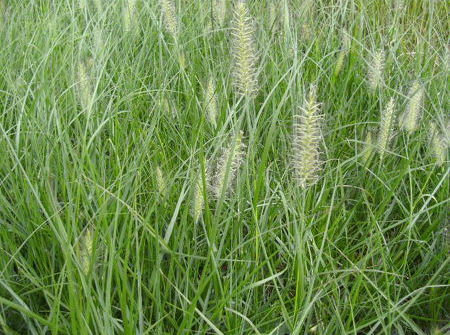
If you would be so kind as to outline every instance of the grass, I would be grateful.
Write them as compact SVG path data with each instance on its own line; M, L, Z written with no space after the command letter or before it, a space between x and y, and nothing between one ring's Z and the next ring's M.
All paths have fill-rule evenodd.
M448 2L429 0L387 0L249 1L248 6L255 23L254 45L258 52L252 59L258 72L258 89L254 97L243 97L233 89L232 4L230 0L224 24L219 26L213 1L174 1L177 16L168 26L158 1L126 1L78 0L3 0L0 30L0 158L0 334L400 334L444 334L449 317L449 165L446 159L439 166L429 142L432 121L448 139L448 30ZM317 183L305 189L296 184L292 166L292 126L312 83L317 85L317 97L323 115L321 153L324 162ZM376 139L381 114L390 98L395 98L396 118L407 108L409 87L417 79L424 87L423 111L418 130L410 134L399 129L397 119L381 160ZM236 183L227 182L218 200L210 196L207 170L242 131L245 149L241 165L227 160L225 175L236 175ZM386 57L381 84L371 91L367 78L373 55L383 49ZM208 122L207 86L211 77L215 80L218 111L216 128ZM198 222L193 218L193 199L200 196L205 204ZM373 130L373 146L365 145L366 135Z

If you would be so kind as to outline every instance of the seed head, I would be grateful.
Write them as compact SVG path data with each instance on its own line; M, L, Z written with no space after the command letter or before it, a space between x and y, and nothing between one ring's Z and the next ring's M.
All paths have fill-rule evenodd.
M218 23L219 27L224 25L227 13L227 1L225 0L216 0L213 6L213 10L214 18Z
M234 76L234 85L238 94L242 96L250 97L256 95L257 91L257 74L256 63L257 55L254 40L254 25L245 1L240 0L236 2L234 10L234 16L232 24L232 35L233 39L232 44L234 63L233 78Z
M431 148L436 164L436 165L440 166L444 164L446 160L447 156L448 145L446 142L446 140L436 124L432 122L430 125Z
M84 232L79 241L78 250L79 263L82 271L85 274L87 274L89 270L91 264L93 251L93 243L94 233L92 228L87 228Z
M372 91L374 91L382 84L383 78L383 74L385 62L385 55L384 50L380 49L374 54L371 62L369 65L368 76L368 80L369 86Z
M241 131L230 145L224 149L216 164L212 163L214 169L208 169L209 189L213 198L219 199L224 191L226 196L233 192L234 186L237 180L238 171L244 160L245 154L245 145L243 142L243 135Z
M92 89L90 77L88 73L88 67L86 63L82 61L78 62L77 80L78 96L80 105L85 111L89 108L92 98Z
M172 36L176 41L178 34L178 22L176 12L176 8L174 2L171 0L160 0L162 13L163 14L164 24L166 29Z
M363 157L364 163L367 163L368 162L372 155L374 146L373 141L373 135L372 131L368 131L370 132L367 132L364 149L363 153L364 153Z
M164 198L166 195L167 189L167 185L165 180L164 175L160 167L158 166L156 169L156 178L159 195Z
M204 203L203 188L202 175L201 173L197 173L195 184L194 194L192 206L192 217L194 218L194 222L198 222L203 213Z
M322 117L320 113L320 105L317 101L317 87L311 84L308 97L300 109L300 113L294 116L293 139L293 163L294 177L299 186L304 189L315 184L318 181L320 172L323 164L320 158L320 146L323 138L321 129Z
M421 116L422 103L424 94L424 89L417 80L415 81L411 87L409 91L408 98L409 99L406 111L403 114L400 119L400 124L401 128L405 130L411 134L418 129L418 127Z
M213 77L210 77L208 81L207 87L205 93L205 103L207 114L207 119L212 125L215 128L217 124L218 107L215 82Z
M447 121L446 126L444 130L444 134L445 142L447 147L450 147L450 119L448 120Z
M379 131L378 136L378 150L380 154L380 159L382 159L386 150L388 149L390 141L392 137L393 127L395 116L395 102L394 98L391 98L388 103L385 109L381 113L381 119Z

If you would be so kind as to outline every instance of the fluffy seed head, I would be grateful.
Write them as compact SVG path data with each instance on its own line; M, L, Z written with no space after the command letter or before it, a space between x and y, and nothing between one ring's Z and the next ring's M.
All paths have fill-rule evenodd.
M448 146L446 142L446 140L444 136L435 123L432 122L430 125L431 135L431 148L436 164L436 165L440 166L444 164L447 158L447 152Z
M223 192L227 195L233 192L233 189L236 182L239 169L244 160L245 154L245 145L243 142L243 134L241 131L232 142L223 151L216 164L213 165L213 169L208 169L209 189L213 198L218 199L220 198Z
M158 166L156 169L156 178L159 195L164 198L166 195L167 189L167 185L165 180L164 175L160 167Z
M245 1L239 0L235 5L234 12L234 16L232 24L232 38L233 36L232 46L234 62L233 79L234 77L234 85L238 94L242 96L250 97L256 95L257 91L257 71L256 64L257 54L254 39L254 25Z
M85 274L87 274L89 270L91 264L93 251L93 242L94 234L92 228L87 228L84 232L79 241L78 250L79 263L82 271Z
M213 10L214 18L217 22L219 26L223 26L224 25L227 13L227 1L225 0L216 0L213 5Z
M194 218L194 222L198 222L203 213L204 203L203 188L202 175L201 173L197 173L195 184L194 194L192 206L192 217Z
M92 97L91 93L92 91L90 77L88 73L88 67L86 63L82 61L78 62L77 75L77 85L79 102L84 111L88 110Z
M448 120L447 121L446 126L444 131L444 135L446 143L446 146L449 147L450 147L450 119Z
M127 0L124 5L123 10L123 20L124 30L127 32L134 31L137 27L137 15L138 13L136 9L136 1L138 0Z
M213 77L210 77L208 81L207 87L205 93L205 99L206 113L207 119L212 125L215 128L217 124L218 107L215 82Z
M344 64L345 57L346 57L350 48L351 44L351 40L349 35L346 30L343 30L341 36L342 34L342 48L338 55L336 62L334 74L335 76L339 75L340 72Z
M309 91L308 97L301 108L300 113L294 116L293 137L293 163L294 177L299 186L304 189L315 184L319 178L319 173L323 166L320 156L320 146L323 138L321 129L322 117L320 113L320 105L317 101L317 86L311 85Z
M178 33L178 22L176 12L176 8L174 2L171 0L160 0L162 13L163 14L164 24L167 31L171 34L174 39L177 39Z
M370 64L369 65L368 76L368 80L369 86L372 91L374 91L382 84L384 67L385 63L385 55L384 50L380 49L374 54Z
M400 127L408 132L412 133L418 129L418 126L421 116L422 103L424 94L424 89L422 85L416 80L411 87L409 91L408 98L409 99L406 111L405 111L400 119Z
M393 130L393 126L395 117L395 102L394 98L391 98L388 103L385 109L381 113L381 119L379 131L378 136L378 150L380 154L380 159L382 159L386 150L388 149L390 140L391 140Z

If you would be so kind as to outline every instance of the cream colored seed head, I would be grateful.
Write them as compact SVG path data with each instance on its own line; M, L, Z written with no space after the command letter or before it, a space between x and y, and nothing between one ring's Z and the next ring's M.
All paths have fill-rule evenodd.
M158 191L161 197L165 197L166 195L167 189L167 185L162 171L160 167L158 166L156 169L156 179L157 183Z
M224 25L227 13L227 1L225 0L216 0L213 6L213 11L215 20L218 22L219 26L223 26Z
M411 87L409 91L408 97L409 99L406 111L404 113L401 118L401 122L400 124L401 128L405 130L410 133L412 133L417 130L421 116L422 103L424 94L424 90L418 81L415 81Z
M195 182L195 186L193 202L192 207L192 217L194 218L194 222L198 222L202 215L204 206L203 188L202 177L201 173L198 173Z
M205 94L205 102L207 114L207 119L215 129L217 123L218 107L215 82L213 77L210 77L208 81L208 82Z
M232 23L232 34L233 40L232 44L234 63L233 75L234 81L234 85L238 94L242 96L250 97L256 95L257 91L257 69L256 64L257 54L254 42L254 25L245 1L238 1L235 5L233 22Z
M292 146L293 150L293 163L294 177L299 186L304 189L315 184L319 179L319 175L323 164L320 157L320 146L323 138L321 129L322 117L320 113L320 105L317 101L317 86L311 85L309 91L308 97L300 110L300 114L294 115L293 142Z
M79 254L79 260L81 269L84 274L87 274L89 270L91 264L93 251L93 242L94 234L92 228L87 228L84 232L79 242L79 248L78 246Z
M441 132L434 122L431 122L430 126L431 146L432 153L434 157L436 164L436 165L440 166L444 164L447 158L447 154L448 146L446 142L446 140Z
M394 98L391 98L388 103L385 109L381 113L381 118L380 127L378 135L378 150L380 154L380 159L382 159L386 150L388 150L390 140L391 140L395 115L395 102Z
M446 126L444 131L444 135L447 148L448 147L450 147L450 120L447 120Z
M372 91L374 91L382 84L383 78L383 74L385 62L385 55L384 50L378 50L373 56L371 63L369 64L368 79L369 86Z
M164 23L166 30L171 34L174 39L177 39L178 33L178 22L176 12L176 8L174 2L171 0L160 0Z
M244 160L245 152L245 145L243 142L243 135L241 131L233 142L223 150L222 154L218 160L212 175L209 177L210 181L209 188L213 198L218 199L220 198L223 192L227 195L233 192L233 188L237 180L238 171Z
M77 82L79 102L81 106L85 111L88 110L92 98L92 94L90 77L88 74L88 68L84 62L80 61L78 64L77 77Z

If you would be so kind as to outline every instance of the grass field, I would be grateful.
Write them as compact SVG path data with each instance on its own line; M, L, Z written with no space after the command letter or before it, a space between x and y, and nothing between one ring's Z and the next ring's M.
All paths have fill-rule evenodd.
M418 334L443 335L450 331L450 262L449 67L450 63L449 2L437 0L197 0L0 0L0 329L0 334L263 334L270 335Z

